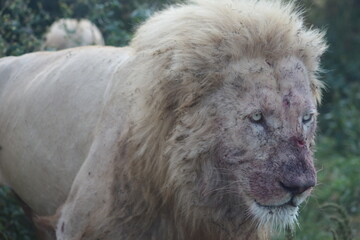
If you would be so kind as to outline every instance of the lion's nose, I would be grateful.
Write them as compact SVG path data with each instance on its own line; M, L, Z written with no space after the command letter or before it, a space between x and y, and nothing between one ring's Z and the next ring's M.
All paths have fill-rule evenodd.
M315 186L315 181L311 180L303 181L296 181L296 180L294 181L285 183L281 182L280 183L280 184L285 190L293 195L298 195Z

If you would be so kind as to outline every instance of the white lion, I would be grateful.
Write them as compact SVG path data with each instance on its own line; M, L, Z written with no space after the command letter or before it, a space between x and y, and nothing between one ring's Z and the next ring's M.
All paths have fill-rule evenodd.
M79 19L81 20L73 19L59 19L51 25L48 31L45 35L45 39L43 44L41 48L44 50L59 50L81 46L94 45L104 45L104 40L102 35L100 31L93 23L86 19Z
M18 57L8 57L0 60L0 161L1 177L37 215L48 216L37 220L41 224L47 225L54 223L56 238L60 240L97 239L176 239L181 240L266 239L274 228L292 225L296 222L298 207L309 195L316 182L316 173L312 157L317 114L316 107L321 97L322 84L317 78L320 57L326 48L321 31L304 27L302 18L293 5L275 1L227 0L223 1L197 0L191 3L171 7L155 15L139 28L129 48L99 47L85 47L50 53L33 53Z

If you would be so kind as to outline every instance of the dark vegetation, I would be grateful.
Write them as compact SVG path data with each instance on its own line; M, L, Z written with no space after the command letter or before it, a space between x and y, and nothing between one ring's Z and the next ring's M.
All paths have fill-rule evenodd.
M327 86L320 112L317 156L318 178L319 183L313 195L303 207L300 216L300 227L292 234L280 234L279 239L301 239L305 240L326 239L360 239L360 106L360 0L307 0L302 2L307 10L307 24L327 30L326 36L330 46L322 61L324 70L322 77ZM87 18L94 22L102 31L107 45L123 46L128 43L136 26L143 21L155 11L174 1L118 0L101 1L97 0L0 0L0 56L18 55L38 50L47 27L55 20L63 17L80 18ZM30 223L25 217L23 211L19 208L16 200L8 188L0 188L0 239L17 240L35 239Z

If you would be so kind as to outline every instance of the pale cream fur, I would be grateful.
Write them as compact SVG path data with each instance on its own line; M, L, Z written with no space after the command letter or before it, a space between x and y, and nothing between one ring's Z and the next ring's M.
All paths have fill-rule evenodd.
M60 50L74 47L92 45L104 45L104 40L102 35L99 29L93 23L86 19L79 19L81 20L73 19L59 19L52 24L49 29L44 38L45 38L44 42L42 46L42 50Z
M276 182L279 177L283 183L316 179L312 158L312 148L316 124L316 104L320 102L322 84L317 78L320 57L326 48L322 32L304 27L301 15L292 5L276 1L228 0L222 1L198 0L191 3L171 7L156 14L138 29L130 45L131 49L119 54L125 59L116 63L116 56L103 56L115 65L106 66L106 60L96 68L87 69L87 79L74 69L74 64L91 62L95 67L98 60L87 60L97 53L101 55L102 48L76 49L55 53L63 59L51 68L60 67L59 74L46 79L53 85L67 72L75 71L74 80L95 82L107 69L106 82L100 89L104 96L93 114L73 114L93 128L91 142L86 138L60 139L70 145L72 141L89 143L72 159L79 167L66 175L72 182L71 189L67 183L60 187L65 192L55 200L68 197L60 210L56 228L57 239L181 239L185 240L206 239L267 239L272 227L292 225L296 220L297 207L310 193L311 189L292 197ZM260 108L269 128L251 122L251 118ZM23 195L37 207L36 212L43 211L37 203L37 197L24 191ZM56 168L58 160L51 159L52 165L48 171L62 178ZM304 123L303 118L308 112L315 116L310 123ZM51 200L51 187L59 187L54 183L47 190L47 199ZM7 168L7 175L15 173L17 168ZM39 54L33 54L33 62L39 62ZM6 76L8 68L3 68L1 75ZM52 206L47 213L56 213ZM294 207L286 205L290 200ZM66 127L60 120L59 125ZM77 61L71 55L78 56ZM63 115L60 108L58 114Z

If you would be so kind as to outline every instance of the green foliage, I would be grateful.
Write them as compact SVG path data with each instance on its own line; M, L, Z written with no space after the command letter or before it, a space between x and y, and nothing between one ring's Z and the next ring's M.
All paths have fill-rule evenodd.
M32 224L30 223L29 219L24 216L24 212L19 206L19 204L17 200L11 192L9 188L3 187L0 190L0 240L27 240L36 239L32 228Z
M323 58L324 77L327 87L324 97L323 104L320 110L320 131L322 135L335 139L334 150L345 155L360 154L360 142L358 139L360 135L360 53L360 16L360 2L357 0L348 0L344 1L332 0L316 0L320 4L314 5L314 0L306 0L310 10L309 15L312 23L318 27L326 28L327 32L326 36L329 44L329 49Z
M35 51L40 49L41 42L43 37L51 23L60 18L87 18L96 24L104 35L106 45L119 46L127 45L131 38L135 28L155 11L165 4L165 0L152 1L151 4L147 1L127 1L109 0L105 1L95 0L77 0L73 1L67 0L50 1L46 0L0 0L0 56L19 55L29 52ZM170 3L176 1L166 1Z
M47 13L43 12L40 2L36 7L36 10L29 7L29 0L1 0L0 3L0 56L15 55L20 55L24 53L36 50L40 44L40 39L38 36L42 30L40 26L47 22L49 18Z
M325 211L327 214L329 219L334 222L330 226L329 230L332 234L334 239L339 239L340 235L340 239L349 240L353 239L352 238L351 228L350 223L349 217L346 211L339 205L332 203L327 203L321 206L321 210Z

